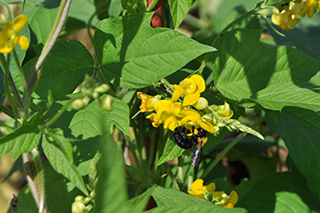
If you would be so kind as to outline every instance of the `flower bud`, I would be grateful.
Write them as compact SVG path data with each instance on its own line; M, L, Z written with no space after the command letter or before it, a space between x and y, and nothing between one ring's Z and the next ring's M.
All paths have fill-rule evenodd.
M75 99L77 100L73 101L72 105L73 109L78 110L79 110L85 107L86 105L83 101L82 99Z
M106 84L102 84L94 90L99 93L104 93L108 91L110 87Z
M86 212L85 208L86 210L86 206L81 202L74 202L72 205L72 213L84 213Z
M111 103L112 105L112 96L108 95L107 95L105 99L103 100L102 104L102 108L106 109L107 110L111 111L112 107Z
M209 201L212 201L213 197L213 196L207 189L204 193L204 198Z
M75 202L83 202L84 201L84 197L80 195L79 195L75 198Z
M7 20L4 14L2 12L0 15L0 24L3 25L7 24Z
M96 99L99 97L99 93L97 91L93 91L92 96L95 100Z
M193 105L197 110L202 110L208 107L208 103L207 99L206 99L202 97L200 97L198 101Z

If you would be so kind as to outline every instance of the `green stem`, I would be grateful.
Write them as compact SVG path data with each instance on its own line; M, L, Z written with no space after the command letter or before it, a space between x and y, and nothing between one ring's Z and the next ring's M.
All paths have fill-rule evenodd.
M169 83L166 79L162 78L164 79L161 79L161 83L167 88L165 89L169 89L171 91L167 91L172 94L175 89L173 85Z
M24 119L28 119L29 115L28 116L29 104L29 95L28 91L27 84L22 68L19 61L18 56L15 50L13 50L14 59L15 59L17 67L18 67L20 76L22 81L22 83L24 90L24 95L23 99L24 107Z
M24 153L23 156L24 167L30 189L39 209L39 213L47 212L47 210L45 206L45 195L44 176L43 171L42 164L37 148L35 148L29 153Z
M32 94L37 84L39 77L41 73L41 69L40 69L45 59L49 52L52 48L63 26L67 16L69 8L70 8L71 0L62 0L60 4L59 10L56 17L55 22L48 37L42 50L41 54L38 59L29 76L27 81L27 85L29 90L29 94Z
M19 113L18 112L17 104L18 106L19 104L22 109L23 103L13 81L11 74L8 67L8 62L7 64L3 54L1 54L0 57L1 63L4 69L5 73L5 84L6 94L11 107L15 115L14 117L18 117ZM9 82L14 92L14 96L13 97L12 96L10 91ZM14 99L12 98L14 97Z
M72 98L57 112L49 121L44 124L44 128L47 128L48 127L56 121L64 112L68 107L74 100L83 98L86 96L84 95L78 95L80 96L76 96Z
M153 0L149 6L148 5L147 12L151 12L154 8L158 2L158 0Z
M1 107L1 112L5 113L5 114L14 119L16 119L16 116L12 110L8 108L3 105Z
M1 2L6 8L9 14L9 22L11 22L12 21L14 17L10 7L7 3L1 0L0 0L0 4Z
M108 85L110 89L106 92L109 92L107 93L114 97L116 97L116 95L112 89L112 85L111 84L104 76L101 70L101 69L100 67L97 71L98 76L102 83L104 83Z
M8 125L4 122L0 121L0 126L2 126L8 129L10 131L8 132L12 132L15 130L13 128Z
M172 172L171 168L169 167L167 163L164 164L167 170L168 175L170 176L173 183L177 190L180 191L180 189L179 185L175 176Z
M258 4L254 9L250 11L245 14L244 14L232 22L223 29L217 36L212 43L211 46L214 46L215 43L219 37L225 33L236 24L247 17L251 15L256 13L256 11L260 9L260 5Z
M209 173L217 164L222 158L224 156L242 139L248 134L246 133L241 133L229 144L225 147L222 151L215 159L207 168L204 172L202 176L201 175L201 179L205 178ZM260 124L264 119L264 117L262 117L256 121L252 126L252 128L253 128Z

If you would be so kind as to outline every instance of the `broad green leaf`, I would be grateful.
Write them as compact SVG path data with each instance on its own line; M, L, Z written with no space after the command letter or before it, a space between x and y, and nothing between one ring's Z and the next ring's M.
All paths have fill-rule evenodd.
M140 13L129 15L124 17L104 20L100 22L95 33L94 42L96 49L96 54L99 62L102 66L102 70L106 77L115 85L127 88L139 88L154 84L161 79L173 73L197 57L205 53L214 51L214 48L200 44L184 35L174 30L163 28L152 28L150 24L152 13Z
M220 51L214 53L213 73L215 86L225 97L238 101L257 103L268 109L276 110L280 110L285 106L296 106L309 109L320 110L320 94L313 89L313 85L307 82L319 71L320 61L315 60L290 47L278 47L268 48L259 42L261 31L245 30L234 30L220 37L216 42L216 46Z
M236 206L246 208L250 212L254 212L258 210L262 213L276 212L320 212L320 207L319 200L308 189L305 178L299 172L295 171L296 172L291 172L275 173L267 176L259 180L251 189L246 195Z
M146 212L151 213L164 213L162 212L171 213L176 213L180 212L187 213L195 213L193 212L202 213L243 213L247 212L245 209L239 208L230 209L217 206L213 205L208 206L200 205L190 205L186 206L168 207L162 206L164 207L157 207Z
M105 129L109 131L111 127L111 123L115 123L117 127L127 135L129 135L129 109L126 103L118 99L114 98L112 100L112 110L108 111L101 108L100 104L96 100L90 104L85 108L77 112L72 119L69 127L71 130L73 135L77 137L82 135L82 139L86 139L97 136L102 134L101 129ZM107 126L101 126L101 121L103 120L107 121ZM100 111L104 111L101 114Z
M159 160L158 159L157 166L158 166L164 163L182 155L182 154L185 150L179 147L175 142L170 139L169 139L166 144L164 153L163 154Z
M154 186L150 188L142 194L127 201L124 205L133 207L132 208L132 212L143 212L149 200L151 195L155 188L155 186Z
M31 0L25 7L24 13L29 19L29 24L31 29L35 36L31 39L35 39L37 40L32 42L35 43L42 43L44 44L48 37L56 17L59 7L58 9L59 4L53 5L46 5L44 1L40 0Z
M112 17L118 17L120 14L122 10L121 0L112 0L110 3L108 11L109 12L109 16Z
M45 186L46 198L45 196L48 212L55 212L68 213L71 209L71 205L72 201L69 200L66 188L63 177L55 172L47 161L43 166L45 175ZM35 202L30 189L27 184L19 193L18 198L18 204L17 213L31 213L38 212L38 208Z
M102 138L101 138L104 145L103 151L103 155L98 166L99 179L96 187L95 212L129 212L130 206L123 205L127 198L127 187L125 183L125 180L123 167L123 163L120 150L118 150L117 146L107 129L102 129L99 131L103 131ZM103 126L108 122L106 120L102 120L100 125Z
M43 64L40 78L37 85L35 92L39 95L41 99L45 100L47 97L49 89L51 90L54 98L68 94L72 93L80 83L84 80L84 76L87 74L91 74L93 70L93 59L89 51L79 42L75 40L72 40L68 42L64 40L58 40L53 47Z
M173 19L174 24L174 28L177 29L180 25L184 19L186 15L189 11L195 0L168 0L171 12Z
M81 1L72 1L68 15L70 17L72 17L84 22L87 23L88 21L95 12L95 9L94 0L87 0L83 1L79 0ZM96 17L98 16L94 16L92 20L92 23L96 23L100 20Z
M38 145L40 141L40 131L38 127L40 123L40 117L38 113L36 113L31 117L27 120L23 121L20 127L13 132L1 138L0 139L0 156L7 154L11 154L14 158L16 158L23 153L26 153L30 151Z
M65 177L81 190L84 194L88 195L88 192L85 185L84 181L79 172L75 166L69 162L68 155L65 154L56 143L56 142L51 141L51 138L47 138L48 136L47 134L46 137L43 139L42 146L44 153L49 161L51 165L55 170L57 172Z
M51 129L47 128L45 132L46 138L47 140L56 145L58 149L60 149L64 156L68 161L71 164L73 164L73 151L72 146L69 140L70 139L65 138L61 129Z
M173 188L163 188L159 186L154 189L152 196L156 202L159 207L165 206L168 207L186 206L193 205L200 205L204 206L208 205L213 206L213 204L205 200L197 198L194 197L185 193L179 191Z
M276 113L276 121L268 115L266 119L268 126L272 132L278 134L285 142L290 154L290 156L301 173L306 177L308 184L310 190L320 198L320 146L319 140L320 134L320 115L312 111L299 108L289 107L291 108L284 108L281 113Z

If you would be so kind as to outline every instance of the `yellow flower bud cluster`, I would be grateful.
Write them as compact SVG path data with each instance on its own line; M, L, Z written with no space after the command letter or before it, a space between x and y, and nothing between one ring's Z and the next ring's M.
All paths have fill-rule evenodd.
M19 44L22 50L27 50L29 47L29 41L27 37L25 36L20 36L18 35L21 30L28 24L28 17L22 14L17 16L12 22L8 23L7 24L3 14L0 14L0 24L5 24L2 29L0 33L0 53L10 53L13 49L15 45L15 44Z
M302 20L298 18L299 16L304 17L307 15L309 18L313 17L314 13L316 12L316 8L320 9L320 1L316 0L295 0L288 3L287 3L278 8L274 8L273 13L271 19L274 24L280 26L283 30L287 30L294 29L295 25L301 21Z
M234 208L234 206L238 201L238 195L236 191L232 191L229 196L223 191L215 191L216 185L215 187L215 183L210 183L209 185L203 186L203 182L205 182L201 179L197 179L197 180L193 182L191 186L191 190L188 191L189 194L195 197L207 200L213 203L222 207L229 208Z
M80 99L75 99L77 100L73 101L72 106L75 110L79 110L87 106L90 101L91 98L98 99L100 95L107 92L110 88L108 85L104 84L98 85L92 78L87 75L83 84L82 83L80 87L82 94L83 92L84 97ZM111 107L112 97L108 94L104 100L99 100L99 102L103 108L107 110L111 110Z
M193 75L189 78L186 78L177 85L173 85L174 90L171 99L162 99L161 95L152 96L139 92L137 94L138 98L142 100L141 107L140 105L141 112L149 112L156 111L146 117L151 120L154 127L159 127L162 123L165 129L174 131L176 127L180 127L181 126L190 130L191 133L195 129L201 128L211 133L215 133L219 131L218 118L211 112L214 111L220 116L226 118L232 117L233 113L230 107L227 103L221 106L209 105L208 101L199 95L206 89L205 80L199 75Z

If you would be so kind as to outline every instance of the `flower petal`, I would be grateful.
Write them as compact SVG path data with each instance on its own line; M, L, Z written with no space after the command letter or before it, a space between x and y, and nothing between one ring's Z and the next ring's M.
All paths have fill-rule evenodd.
M16 36L15 40L14 41L15 44L19 44L22 51L23 50L27 50L29 47L29 41L27 37L25 36Z
M17 33L21 31L28 23L28 17L26 15L22 14L18 15L12 22L14 31Z
M204 79L199 75L196 74L190 77L192 79L196 82L197 88L197 92L202 93L204 90L205 92L206 86Z
M175 89L172 96L172 101L176 102L180 97L180 96L185 94L185 92L183 88L184 87L182 87L178 85L174 85Z
M184 97L183 102L183 106L192 105L196 103L198 102L196 101L198 101L200 97L200 93L196 92L197 93L189 94L188 94Z

